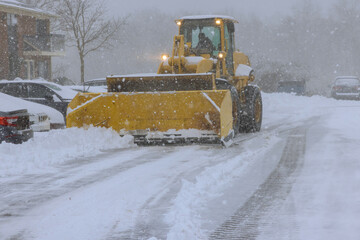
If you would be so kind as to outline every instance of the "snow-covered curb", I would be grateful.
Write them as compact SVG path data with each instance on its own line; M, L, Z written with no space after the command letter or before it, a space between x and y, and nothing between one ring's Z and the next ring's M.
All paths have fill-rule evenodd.
M36 173L57 164L63 163L79 157L85 157L94 156L104 150L133 147L133 137L129 136L124 137L120 137L118 133L110 129L92 127L87 130L74 128L59 130L54 130L47 133L42 133L37 135L29 141L20 145L4 143L0 144L0 176L8 176L20 174L27 174Z

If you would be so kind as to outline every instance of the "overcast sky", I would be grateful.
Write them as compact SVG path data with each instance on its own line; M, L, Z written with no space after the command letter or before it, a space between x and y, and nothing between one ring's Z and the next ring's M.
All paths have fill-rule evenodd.
M264 18L277 16L280 15L284 15L287 13L291 13L295 4L300 1L308 1L306 0L107 0L109 3L110 12L115 15L126 15L138 10L154 8L176 15L173 17L180 17L175 14L180 14L186 11L195 14L222 14L243 13L243 12L260 16ZM321 7L323 13L326 13L327 9L337 0L311 0Z

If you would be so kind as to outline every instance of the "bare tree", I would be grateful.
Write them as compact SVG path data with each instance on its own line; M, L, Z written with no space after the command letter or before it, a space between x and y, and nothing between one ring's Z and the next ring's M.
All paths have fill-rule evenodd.
M104 1L92 0L62 0L62 2L57 9L57 13L60 17L61 24L64 30L68 33L70 38L74 43L73 45L77 48L80 60L81 82L82 84L84 81L85 67L85 58L88 54L102 49L111 48L113 42L116 38L118 32L125 23L125 19L120 18L115 20L109 20L107 17L107 10L106 12Z

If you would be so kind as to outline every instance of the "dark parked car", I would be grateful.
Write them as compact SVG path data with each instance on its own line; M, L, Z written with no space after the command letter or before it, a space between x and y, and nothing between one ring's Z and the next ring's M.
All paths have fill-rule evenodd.
M60 111L65 118L66 116L67 107L70 101L74 98L77 93L76 91L67 88L54 83L48 82L44 80L15 80L13 81L0 81L0 92L16 97L22 98L22 99L46 105Z
M306 87L305 81L297 81L293 80L295 81L281 81L278 83L278 87L277 92L294 93L297 95L305 95Z
M336 99L360 99L360 81L358 77L352 76L344 76L340 77L337 77L332 87L331 92L331 96Z
M4 112L0 111L0 142L18 143L16 144L21 143L26 141L33 137L33 131L30 127L30 116L27 110L17 110L19 111Z

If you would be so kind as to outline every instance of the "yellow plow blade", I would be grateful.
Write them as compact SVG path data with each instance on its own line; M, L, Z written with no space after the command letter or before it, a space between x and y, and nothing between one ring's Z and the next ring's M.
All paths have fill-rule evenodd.
M169 142L175 142L179 139L189 139L196 142L203 139L212 141L225 142L233 137L233 127L232 104L230 91L226 90L205 90L203 91L150 92L136 93L119 92L105 93L80 93L73 99L68 108L67 121L67 127L84 127L93 126L111 128L123 135L130 134L143 141L150 141L165 140Z

